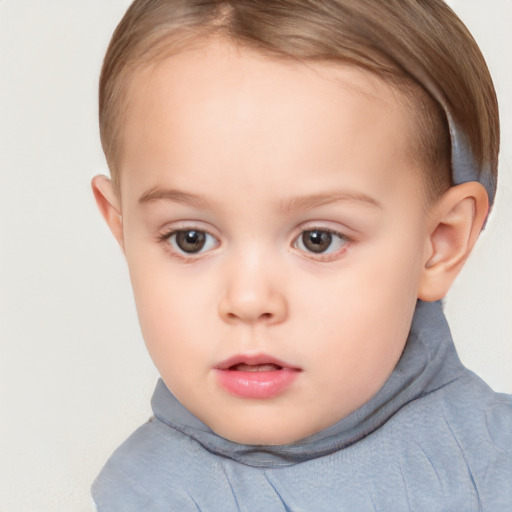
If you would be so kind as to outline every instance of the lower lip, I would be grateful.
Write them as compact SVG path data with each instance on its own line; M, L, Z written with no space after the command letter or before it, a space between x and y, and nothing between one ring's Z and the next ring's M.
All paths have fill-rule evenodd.
M283 368L283 369L272 371L251 371L221 370L217 370L217 375L220 385L231 394L242 398L263 399L273 398L280 394L290 387L299 374L298 370Z

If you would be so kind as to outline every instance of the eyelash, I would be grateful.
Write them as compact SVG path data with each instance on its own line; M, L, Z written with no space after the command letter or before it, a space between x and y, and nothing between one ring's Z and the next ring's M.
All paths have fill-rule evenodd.
M319 261L328 262L339 258L346 250L352 239L346 235L337 231L323 227L312 226L302 229L299 234L293 239L292 247L307 255L306 257ZM158 240L172 256L180 258L187 262L199 259L203 253L206 253L215 248L220 244L218 238L207 230L190 226L184 226L179 228L166 231L158 235ZM181 233L188 234L194 232L213 238L217 242L215 247L200 248L197 252L187 252L180 248L173 247L169 241ZM306 233L313 233L315 232L331 237L327 250L321 252L317 252L309 250L305 247L303 238ZM334 251L329 251L334 239L338 239L338 243L342 243L342 247Z

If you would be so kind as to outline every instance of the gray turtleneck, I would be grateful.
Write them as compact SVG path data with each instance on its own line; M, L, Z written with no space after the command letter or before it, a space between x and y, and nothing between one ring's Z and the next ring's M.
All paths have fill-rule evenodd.
M154 418L142 426L115 451L94 483L92 493L99 512L180 512L197 511L230 512L416 511L491 512L512 511L512 397L494 392L480 379L459 362L440 303L425 303L419 300L405 349L397 366L383 387L367 404L331 427L294 444L268 447L241 445L220 437L186 410L159 380L152 400Z

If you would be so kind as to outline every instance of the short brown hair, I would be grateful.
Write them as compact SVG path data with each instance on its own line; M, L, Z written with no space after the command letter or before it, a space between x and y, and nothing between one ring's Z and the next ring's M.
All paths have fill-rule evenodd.
M453 183L450 171L450 147L453 161L454 126L461 131L478 173L473 179L482 179L481 173L485 172L490 185L486 185L492 202L495 187L499 144L499 121L496 94L484 59L476 43L462 22L442 0L135 0L115 30L105 57L100 79L99 96L100 136L114 184L119 185L119 173L116 165L122 144L122 120L130 78L136 69L214 35L221 35L237 45L250 48L277 58L350 63L370 71L402 92L419 127L413 145L421 162L429 195L437 195Z

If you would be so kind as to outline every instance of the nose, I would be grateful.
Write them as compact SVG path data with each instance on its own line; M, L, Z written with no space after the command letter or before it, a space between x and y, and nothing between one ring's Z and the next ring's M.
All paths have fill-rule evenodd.
M223 320L229 323L263 323L271 325L280 323L285 320L288 314L288 305L285 295L283 277L272 267L271 262L264 262L257 258L244 258L236 264L229 265L227 272L223 294L219 302L219 314Z

